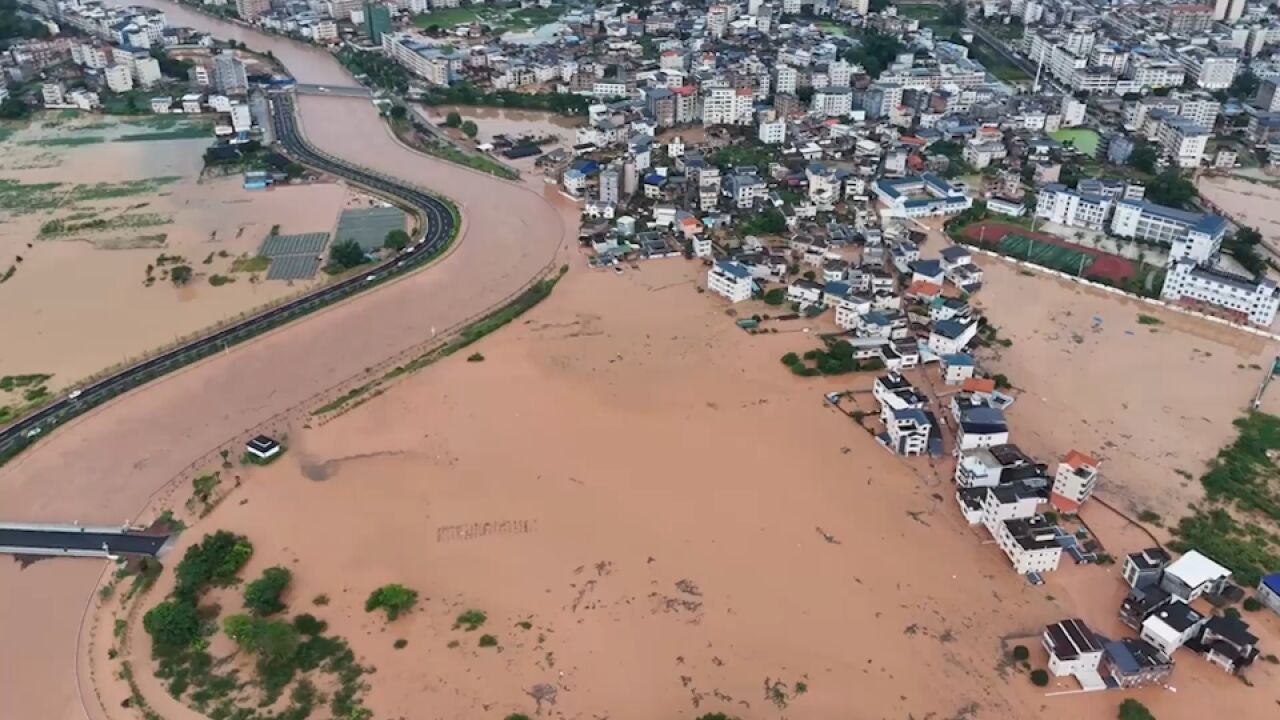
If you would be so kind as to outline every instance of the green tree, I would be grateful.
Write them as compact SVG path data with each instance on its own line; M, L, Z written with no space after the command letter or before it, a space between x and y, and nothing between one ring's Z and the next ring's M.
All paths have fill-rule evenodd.
M1157 150L1149 143L1145 141L1140 141L1135 146L1129 158L1129 163L1135 168L1146 173L1152 173L1155 171L1156 163L1159 157Z
M1155 716L1138 700L1131 698L1126 698L1120 705L1118 711L1118 720L1155 720Z
M246 586L244 594L244 606L259 616L267 616L283 611L286 605L281 601L280 597L291 581L292 575L290 570L281 566L275 566L265 570L260 578L251 582Z
M478 133L478 127L476 123L470 120L462 122L461 128L462 132L469 138L475 138Z
M958 27L963 25L966 19L965 3L961 1L948 3L944 8L940 16L940 21L945 25Z
M206 535L199 544L188 547L175 570L176 582L173 594L178 598L194 600L208 585L227 586L236 582L238 572L252 555L252 544L244 537L225 531L219 531L210 535Z
M396 121L403 121L407 116L407 109L402 105L392 105L389 111L389 114L392 119Z
M348 269L356 267L366 262L366 256L364 251L354 239L347 239L335 243L330 250L330 263L339 269Z
M170 279L175 286L183 286L189 283L192 277L192 268L186 265L179 265L174 267L170 271Z
M1043 687L1048 685L1050 679L1047 671L1040 669L1035 669L1030 674L1030 679L1032 683L1038 687Z
M871 78L877 78L881 74L903 49L903 45L896 35L891 34L872 29L863 33L857 46L849 50L846 54L846 58L849 62L861 64Z
M1145 196L1147 200L1158 204L1176 208L1185 208L1196 195L1196 191L1194 185L1177 171L1171 169L1158 174L1147 186Z
M1261 83L1259 78L1250 70L1246 70L1237 75L1229 87L1228 94L1232 97L1243 100L1252 100L1258 91Z
M1013 648L1012 655L1015 660L1020 661L1024 661L1028 659L1030 654L1028 648L1023 645L1018 645Z
M152 639L153 645L159 648L173 650L185 648L198 638L200 633L200 623L197 609L194 603L182 600L165 600L146 612L143 619L143 626Z
M786 300L786 288L772 288L764 294L764 302L769 305L774 306L778 306L784 304Z
M461 126L462 122L462 118L459 112L455 111L449 111L444 122L444 126L451 128L457 128Z
M410 611L417 602L418 592L399 584L389 584L378 588L372 592L365 604L366 612L372 612L382 608L385 612L388 620L394 620L401 614Z
M410 238L407 232L401 229L396 229L388 232L384 239L384 248L395 251L399 251L405 248L409 243Z
M0 119L7 119L12 120L23 119L29 116L32 112L30 107L23 101L13 97L9 97L0 103Z

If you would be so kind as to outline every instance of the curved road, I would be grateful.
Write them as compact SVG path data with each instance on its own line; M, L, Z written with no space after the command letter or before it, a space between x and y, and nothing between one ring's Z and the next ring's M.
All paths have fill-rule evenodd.
M310 147L298 131L291 98L278 94L272 101L272 115L276 136L286 153L304 164L369 189L419 213L425 221L424 236L403 252L353 277L320 288L316 291L141 362L80 389L75 398L64 398L0 430L0 446L38 436L54 427L62 415L76 412L78 405L97 404L146 382L156 373L163 373L173 363L189 357L204 357L226 346L289 321L292 317L365 289L371 278L382 280L432 256L447 244L455 228L454 216L445 203L425 192L344 162Z
M433 266L333 306L117 398L66 425L0 469L0 505L7 521L53 520L112 526L134 517L157 489L213 448L311 396L431 337L432 332L487 310L515 292L553 261L559 247L576 232L577 210L544 189L540 180L522 185L463 169L406 149L393 140L369 100L309 96L297 98L299 129L318 153L450 198L458 207L464 223L456 245ZM103 566L100 561L60 560L34 563L25 568L0 559L0 616L0 644L21 660L0 672L0 717L83 720L84 714L75 684L76 646L83 611ZM168 12L171 23L188 25L246 42L252 48L272 51L302 83L351 84L352 80L326 52L281 39L262 35L153 0ZM429 373L415 382L431 382Z

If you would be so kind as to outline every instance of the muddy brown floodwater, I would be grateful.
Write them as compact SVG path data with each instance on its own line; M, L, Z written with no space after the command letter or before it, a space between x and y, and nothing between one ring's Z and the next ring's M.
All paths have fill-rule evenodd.
M576 233L576 210L547 200L542 182L526 185L506 182L416 154L395 143L368 100L305 97L299 111L311 142L328 152L454 198L464 217L463 233L453 251L431 267L137 390L63 427L0 470L0 506L4 519L117 524L135 515L153 492L199 457L231 437L386 358L430 338L434 329L445 328L501 302L554 261L557 248ZM68 560L37 563L22 571L13 561L0 564L0 645L22 662L8 663L0 677L0 718L82 718L76 683L77 630L101 562ZM353 81L325 51L258 34L164 3L152 3L168 12L172 24L185 24L241 40L258 50L272 50L302 82L341 84Z

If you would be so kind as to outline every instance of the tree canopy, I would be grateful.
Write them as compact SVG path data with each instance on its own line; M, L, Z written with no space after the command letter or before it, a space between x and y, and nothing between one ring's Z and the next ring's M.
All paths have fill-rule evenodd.
M1154 715L1138 700L1131 698L1126 698L1120 705L1118 711L1118 720L1155 720Z
M381 609L385 610L388 620L394 620L401 614L409 611L417 602L418 592L399 584L388 584L374 590L366 601L365 607L367 612L371 612Z
M410 238L407 232L401 229L396 229L388 232L384 239L384 248L396 251L402 250L409 244Z
M165 600L146 612L143 619L143 625L155 645L167 649L184 649L200 636L200 622L196 606L192 603L179 600Z
M365 262L365 253L358 243L352 239L346 239L335 243L330 250L330 261L336 267L343 270L357 267Z
M864 32L859 40L859 45L849 50L845 57L849 62L861 64L871 78L877 78L889 65L903 49L903 45L897 36L872 29Z
M1158 204L1176 208L1185 208L1196 195L1194 185L1177 171L1171 169L1163 172L1156 176L1147 186L1145 196L1147 200Z
M258 616L267 616L283 611L286 606L279 598L292 580L292 572L283 566L275 566L265 570L261 577L249 583L245 588L244 599L245 606Z

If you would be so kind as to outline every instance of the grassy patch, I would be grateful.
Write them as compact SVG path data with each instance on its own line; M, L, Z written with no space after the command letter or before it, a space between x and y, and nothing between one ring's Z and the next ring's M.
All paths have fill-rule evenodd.
M474 631L483 625L487 620L487 615L483 610L469 609L456 618L454 626L455 629L462 628L468 631Z
M1163 321L1157 317L1144 314L1139 314L1137 320L1140 325L1161 325Z
M96 144L106 142L106 138L101 136L79 136L75 137L51 138L25 141L20 144L27 146L34 146L50 148L55 147L73 147Z
M124 213L111 217L100 217L78 221L67 218L50 220L42 224L38 238L45 239L64 237L85 232L98 233L127 229L148 228L172 224L172 218L154 213ZM76 217L84 214L76 212Z
M117 137L114 141L121 142L139 142L206 138L211 137L211 130L207 125L199 124L185 124L171 129L156 130L149 132L124 134Z
M336 410L340 408L370 391L376 384L371 382L359 386L350 390L331 401L317 408L311 413L313 416L320 415Z
M1181 520L1172 531L1177 540L1169 545L1179 551L1198 549L1232 570L1236 581L1247 587L1256 585L1261 575L1280 566L1280 538L1274 530L1280 523L1280 496L1275 487L1278 470L1269 453L1280 449L1280 418L1260 412L1252 412L1234 422L1240 433L1234 442L1219 452L1201 479L1210 505Z
M263 256L251 256L243 255L231 261L230 272L235 273L252 273L265 272L268 268L270 264L270 258Z

